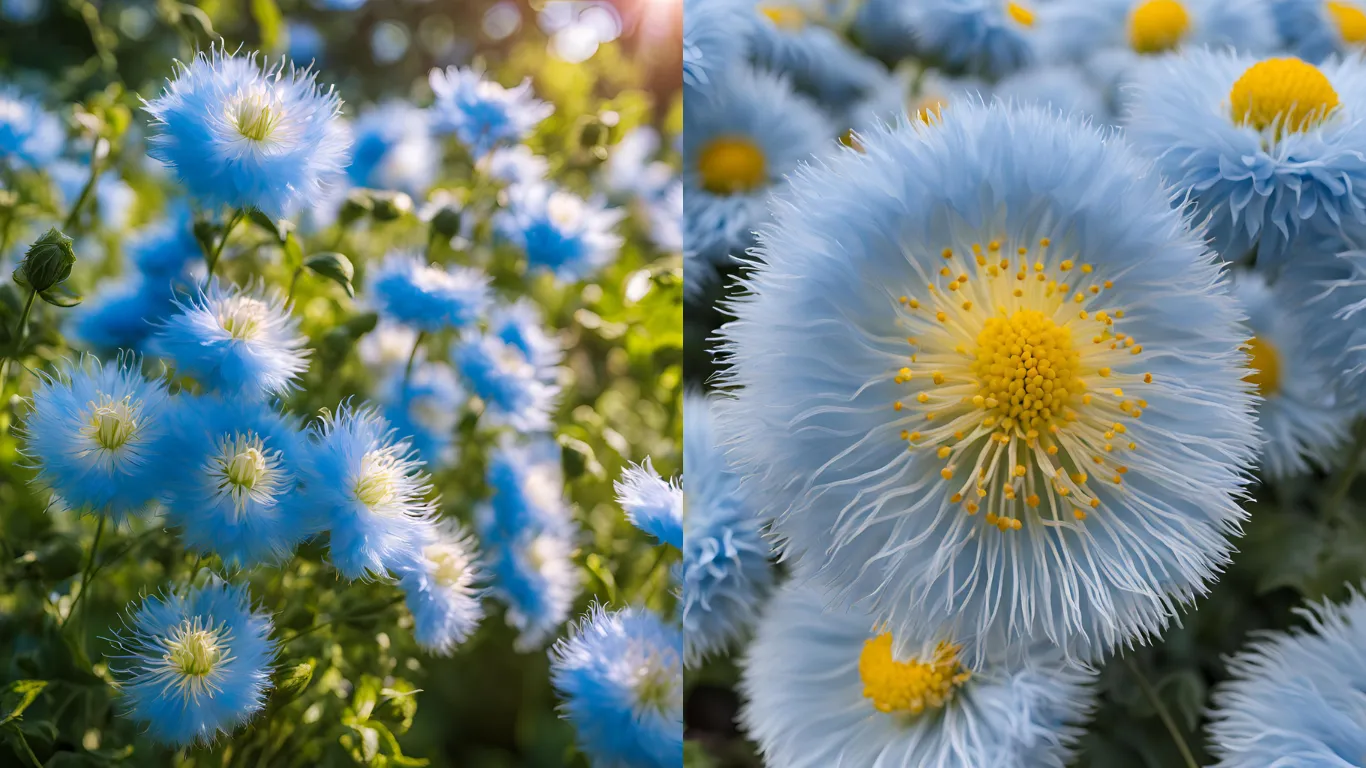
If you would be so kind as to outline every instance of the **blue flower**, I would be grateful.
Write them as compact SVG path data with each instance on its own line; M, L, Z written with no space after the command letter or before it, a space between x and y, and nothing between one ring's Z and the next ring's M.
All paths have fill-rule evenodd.
M996 99L1019 105L1031 105L1044 107L1067 114L1074 114L1091 119L1095 122L1111 122L1110 111L1102 94L1083 74L1077 66L1043 66L1029 68L1006 77L996 83L991 92Z
M156 323L176 311L175 295L169 283L165 284L151 278L135 276L105 287L98 293L71 311L70 328L71 338L94 350L109 352L120 350L145 351L145 343L156 329Z
M1361 386L1366 372L1366 328L1359 313L1366 309L1366 252L1355 238L1346 242L1335 238L1309 244L1292 252L1292 268L1285 269L1276 284L1276 292L1284 297L1289 307L1302 308L1309 330L1294 339L1293 345L1305 347L1301 352L1326 362L1327 379L1342 407L1359 412L1366 404L1366 390Z
M885 68L879 63L856 52L838 34L808 18L809 12L790 0L740 0L756 18L751 24L750 55L758 66L788 76L798 90L810 94L829 109L839 110L863 97L885 77Z
M342 172L349 143L337 118L341 103L334 91L320 91L311 72L281 65L262 71L255 55L240 57L215 49L184 65L159 98L145 104L154 124L148 154L170 167L192 196L206 205L259 209L273 218L285 217L319 195L325 185Z
M431 132L427 111L404 101L390 100L365 111L351 127L353 141L351 161L346 171L353 185L370 188L401 191L416 197L424 196L432 185L440 169L441 151Z
M731 470L719 440L709 400L701 394L689 393L684 400L684 467L683 493L687 499L686 535L683 539L681 615L686 647L686 661L690 667L712 653L726 648L746 631L773 586L773 572L768 560L769 548L760 533L761 521L752 502L743 496L738 475Z
M116 231L124 229L128 223L137 200L136 193L117 173L101 173L93 190L92 202L101 223L105 228ZM60 205L66 211L76 202L89 178L90 170L87 165L59 159L46 169L56 184Z
M495 215L494 225L499 235L524 250L529 269L549 271L561 280L569 282L585 279L616 259L624 239L613 231L624 216L624 210L609 207L600 199L586 200L566 190L557 189L548 184L515 187L509 191L509 207Z
M299 325L279 295L230 285L226 287L215 279L205 288L197 288L194 296L176 300L177 313L162 322L151 342L153 351L173 362L179 374L192 376L209 390L244 396L285 393L295 386L295 380L308 368L306 340L299 332Z
M683 223L684 207L684 197L682 182L675 179L659 197L648 204L648 216L650 224L650 236L656 247L663 251L674 253L682 252L684 245Z
M1361 649L1366 643L1366 599L1355 589L1343 604L1317 603L1297 611L1310 625L1285 632L1264 632L1227 663L1231 679L1215 688L1208 732L1212 755L1219 760L1211 768L1250 768L1273 765L1320 766L1351 766L1366 753L1366 706L1360 693L1366 685L1366 664L1362 663Z
M534 153L524 145L518 145L496 149L479 161L479 168L490 177L510 185L520 185L535 184L543 182L550 168L547 159Z
M683 491L676 483L662 480L648 457L642 465L634 465L624 470L620 479L614 483L618 501L632 525L653 537L661 544L667 544L682 550L684 540Z
M171 205L165 218L140 230L128 242L127 253L132 263L148 280L164 283L168 291L173 281L182 282L189 276L191 269L201 263L204 253L193 234L193 223L188 206L179 203Z
M739 719L743 730L758 743L767 765L788 768L865 768L872 765L921 766L991 766L995 768L1061 767L1068 764L1095 702L1094 672L1069 666L1060 650L1041 643L1012 665L993 659L974 664L965 660L957 637L934 630L934 622L907 627L904 637L883 631L874 617L855 609L827 608L827 596L807 585L792 585L779 592L770 603L742 663L741 691L746 700Z
M24 455L35 463L37 483L53 492L68 506L80 512L104 515L116 523L148 509L160 491L160 480L154 472L163 448L168 395L162 382L148 382L142 375L138 357L128 356L106 365L91 356L63 364L56 373L42 375L32 395L32 409L23 429Z
M648 200L657 197L673 176L673 170L668 163L652 159L659 151L660 137L657 131L649 126L641 126L633 129L621 138L613 148L602 168L604 185L612 192L629 195Z
M752 230L768 217L768 198L800 164L825 148L833 149L835 133L815 105L793 92L787 82L777 76L741 67L731 71L702 97L687 99L683 130L684 235L686 246L711 263L722 263L733 255L741 255L752 242Z
M476 334L467 336L456 343L452 350L453 361L473 393L483 400L487 415L497 424L506 425L522 433L545 431L551 427L550 416L559 394L559 387L541 380L536 368L517 346L490 335Z
M1302 235L1309 240L1344 223L1366 223L1366 120L1366 64L1354 58L1315 67L1297 58L1258 59L1195 49L1145 68L1136 78L1126 136L1139 152L1156 159L1158 170L1172 182L1179 196L1190 195L1200 217L1207 217L1216 249L1231 261L1255 251L1259 267L1273 274L1283 264L1294 241Z
M683 764L683 672L681 658L683 638L678 628L665 625L654 613L634 607L610 612L596 605L582 618L569 637L558 641L550 653L552 683L563 698L563 716L575 725L579 747L597 768L670 768Z
M253 611L246 585L232 586L216 580L205 586L146 598L125 622L125 631L111 638L122 653L112 656L110 668L126 702L128 716L144 724L151 739L174 746L208 742L243 725L264 708L277 649L269 638L273 628L269 614Z
M1219 264L1156 174L1118 141L1082 122L1040 109L957 103L939 119L859 134L863 149L799 171L755 253L761 261L731 308L736 317L722 332L729 367L722 383L738 395L722 404L729 459L775 516L774 531L789 556L899 632L940 624L964 640L970 659L1048 639L1072 659L1094 660L1115 647L1155 636L1226 564L1245 515L1239 504L1256 457L1255 397L1246 376L1245 330ZM1028 360L1012 358L1014 346L1037 338Z
M549 384L557 379L559 365L564 355L562 343L559 338L547 332L541 312L535 303L524 298L505 305L500 305L490 314L489 331L505 343L517 348L538 371L538 377Z
M991 98L992 84L974 77L948 77L930 69L917 78L905 71L892 74L863 101L853 106L848 112L848 123L856 133L885 125L893 125L908 117L928 122L937 118L954 104L964 100L980 101ZM1024 75L1037 69L1025 70Z
M383 316L424 331L435 332L450 328L461 328L476 322L487 309L491 301L488 276L476 268L455 266L444 268L435 264L428 264L417 254L392 253L380 264L371 278L374 300Z
M192 396L178 397L159 474L164 488L162 496L168 522L181 529L181 538L190 549L217 554L229 567L248 567L279 562L291 555L299 542L323 527L298 485L306 444L297 424L257 400Z
M729 73L734 64L746 58L749 53L750 28L756 23L754 17L740 4L732 0L684 0L683 25L683 76L685 85L694 88L713 84L713 77L718 82L724 82L725 77L716 77L721 73Z
M456 461L455 433L467 395L457 381L453 370L444 363L424 363L413 368L411 376L404 376L404 368L396 368L388 374L383 401L384 414L394 428L397 435L411 443L418 456L431 468L450 466Z
M440 655L449 655L475 631L485 615L480 600L484 591L475 585L481 578L475 539L452 521L444 521L437 526L436 539L423 548L418 562L399 568L400 583L406 594L407 604L414 618L414 634L419 645L431 652Z
M326 518L331 537L331 560L339 572L348 579L383 577L387 569L398 569L419 559L424 548L434 540L435 501L427 499L433 489L408 441L397 440L388 423L369 408L357 409L345 403L333 414L326 414L311 428L315 441L304 475L309 491L309 505Z
M1352 0L1338 0L1334 2L1319 0L1271 0L1278 29L1287 48L1297 56L1311 62L1319 63L1333 55L1347 55L1359 51L1366 42L1366 27L1362 23L1366 18L1366 6Z
M554 112L553 106L534 97L529 77L515 88L506 88L488 78L478 69L452 67L445 70L433 69L428 78L436 100L431 108L434 129L441 134L454 134L468 149L475 158L481 158L499 146L519 143L528 137L538 124Z
M1035 29L1035 14L1030 4L997 0L926 0L914 3L903 3L896 0L872 0L860 8L854 29L871 50L886 58L897 58L912 54L928 59L948 70L996 79L1029 66L1038 58L1039 41Z
M42 169L53 163L62 150L65 137L65 132L62 123L58 117L45 110L39 101L21 92L13 86L0 82L0 164L13 168Z
M288 56L292 60L298 62L317 62L324 58L327 51L327 41L315 25L305 21L297 20L290 20L287 25Z
M492 580L491 593L507 606L507 624L520 632L514 646L520 653L541 647L568 618L573 602L581 588L581 575L571 556L574 546L573 539L557 531L526 528L509 540L493 543L499 532L491 527L493 518L491 508L480 508L478 519L481 535L488 548L487 566Z
M559 445L548 437L540 436L527 439L504 438L489 457L485 480L492 495L489 504L491 515L482 527L483 538L493 543L502 543L514 540L521 533L527 531L549 531L562 536L571 536L574 529L572 514L566 500Z

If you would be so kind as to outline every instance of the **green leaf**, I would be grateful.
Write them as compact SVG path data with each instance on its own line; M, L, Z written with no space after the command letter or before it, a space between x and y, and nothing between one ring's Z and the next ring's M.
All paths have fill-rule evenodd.
M64 284L58 284L47 290L40 292L39 296L44 302L57 307L67 308L79 305L84 298L73 291Z
M697 742L689 740L685 742L684 751L683 762L684 768L714 768L716 764L701 745Z
M283 16L275 0L251 0L251 14L256 21L260 31L261 48L268 51L277 50L279 45L283 26Z
M285 219L273 219L258 209L252 208L248 215L252 223L273 237L281 243L285 243L293 228L292 223Z
M49 682L42 680L18 680L9 684L0 696L0 725L6 724L21 717L23 712L31 705L47 686Z
M304 262L305 266L314 272L335 282L342 286L350 297L354 297L354 289L352 283L354 275L354 267L350 261L345 255L334 252L323 252L312 255Z
M316 659L311 658L294 666L285 672L277 686L278 694L288 700L300 695L311 683L316 664Z

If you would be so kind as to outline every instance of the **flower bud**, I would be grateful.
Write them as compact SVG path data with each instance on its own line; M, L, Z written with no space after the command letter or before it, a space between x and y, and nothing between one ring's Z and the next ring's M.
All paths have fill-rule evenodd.
M71 239L54 227L33 243L29 248L24 258L14 272L14 278L16 282L40 293L44 292L66 280L70 275L76 259Z

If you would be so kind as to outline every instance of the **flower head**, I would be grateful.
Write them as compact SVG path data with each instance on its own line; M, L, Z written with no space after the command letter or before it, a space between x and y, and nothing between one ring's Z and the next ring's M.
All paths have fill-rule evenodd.
M873 0L860 8L854 28L872 50L884 56L897 57L915 54L936 62L948 70L997 79L1031 65L1038 58L1040 43L1036 29L1036 7L1043 4L996 0L926 0L915 3L901 3L894 0Z
M1346 55L1361 51L1366 44L1366 5L1357 0L1273 0L1275 19L1286 46L1297 56L1307 61L1319 63L1335 54Z
M474 267L443 267L433 264L425 264L418 255L395 253L386 257L371 278L375 302L384 316L424 331L434 332L450 328L461 328L476 322L487 309L491 301L488 276Z
M128 256L140 274L149 279L168 284L184 280L192 268L202 260L203 252L193 235L193 223L188 205L173 204L165 218L137 232L127 245Z
M470 151L475 158L481 158L499 146L519 143L530 135L538 124L554 112L553 106L534 97L529 77L515 88L506 88L487 78L483 72L474 69L453 67L433 69L428 78L436 100L431 108L434 129L439 133L455 135Z
M527 439L504 438L489 458L486 480L492 496L488 505L492 514L483 527L484 539L493 542L509 541L525 530L549 531L568 536L574 532L572 514L566 502L560 447L552 440L544 436Z
M518 349L538 372L538 377L547 383L554 383L558 375L558 367L565 355L561 340L547 331L541 311L533 301L523 298L509 304L497 306L490 314L489 331L504 342Z
M563 715L575 725L579 746L600 768L667 768L682 764L683 704L682 634L677 627L666 626L654 613L633 607L612 612L595 605L567 638L560 640L550 652L552 683L564 699Z
M451 349L454 363L473 392L483 400L489 417L499 424L505 424L522 433L547 430L550 425L550 416L559 393L558 387L542 381L536 368L517 346L491 335L473 334L463 338Z
M441 363L425 363L414 367L410 376L405 376L403 367L390 372L384 388L383 409L397 436L410 442L419 457L430 467L450 466L456 459L455 433L467 396L449 365Z
M749 28L754 22L753 17L746 13L743 5L732 0L685 0L683 19L683 74L685 85L695 88L713 84L713 77L731 70L732 64L748 57Z
M500 533L494 526L494 512L485 506L479 512L479 529L488 549L487 565L493 585L490 592L507 606L506 621L520 633L515 645L517 650L525 651L543 646L565 621L582 586L580 572L571 557L574 546L572 533L528 526L507 540L498 540Z
M146 598L125 622L126 630L113 639L121 652L112 658L111 669L127 702L128 716L143 723L153 740L175 746L211 742L217 735L230 733L264 708L276 649L269 638L273 626L269 614L253 612L246 586L234 586L215 581L205 586Z
M417 562L399 568L400 582L407 596L407 604L414 617L415 637L422 647L436 654L449 655L475 631L485 615L481 604L482 590L476 585L482 576L477 564L478 556L475 539L452 521L443 521L437 525L435 538L423 548Z
M864 96L885 77L885 67L851 48L840 35L820 22L819 13L808 10L800 0L736 0L735 4L743 6L755 18L746 27L751 30L748 43L753 61L763 69L782 73L791 79L798 90L811 94L828 108L837 111L846 107Z
M669 184L657 198L649 202L647 212L650 224L650 236L657 248L670 253L681 253L684 247L683 221L684 211L683 185L678 179Z
M660 191L673 175L673 170L668 163L654 159L660 148L660 134L649 125L637 127L628 132L616 143L603 166L602 180L607 189L616 194L631 195L647 200L658 196Z
M70 332L73 339L96 351L111 352L122 350L145 351L145 343L156 329L157 323L176 311L175 295L169 282L165 284L154 278L135 276L104 287L99 293L72 310Z
M624 239L613 231L624 216L624 210L609 207L600 199L586 200L569 191L557 189L546 183L512 188L508 208L496 214L495 227L500 235L524 251L529 269L549 271L563 281L575 281L587 278L616 259Z
M479 168L492 178L510 185L526 185L543 183L549 171L549 164L546 158L536 154L527 146L519 144L514 146L497 149L479 161Z
M1131 69L1149 56L1204 47L1215 49L1231 48L1246 53L1267 53L1279 47L1280 41L1271 0L1100 0L1088 3L1083 0L1059 0L1040 7L1042 32L1048 36L1054 53L1062 58L1085 62L1091 67L1098 55L1114 61L1122 69Z
M373 189L396 190L417 197L424 196L434 181L440 166L441 154L439 144L433 139L427 112L404 101L391 100L383 103L363 113L350 128L354 142L347 174L352 184Z
M0 83L0 163L10 167L20 167L39 169L48 167L62 151L65 137L62 123L58 117L48 111L35 99L24 94L13 86Z
M775 515L774 529L789 555L902 634L922 622L954 631L973 660L998 647L1020 648L1045 638L1083 661L1157 633L1225 565L1245 514L1239 506L1258 442L1239 313L1219 265L1156 175L1118 142L1083 123L1044 110L957 103L938 120L860 134L863 150L799 172L755 251L761 259L723 334L736 399L724 401L728 455Z
M629 466L622 474L621 479L614 483L618 502L625 511L628 519L636 528L654 537L661 544L668 544L678 549L683 549L684 533L684 493L677 483L663 480L653 467L650 459L646 458L643 464Z

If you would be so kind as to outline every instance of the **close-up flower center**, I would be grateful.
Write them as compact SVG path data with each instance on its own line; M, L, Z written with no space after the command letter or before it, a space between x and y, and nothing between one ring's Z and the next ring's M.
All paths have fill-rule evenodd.
M1280 357L1275 347L1263 338L1255 336L1248 341L1246 346L1250 356L1249 373L1244 379L1256 386L1260 395L1264 397L1275 395L1280 389Z
M136 434L139 423L140 402L136 402L127 397L116 401L107 395L101 394L98 400L88 403L83 431L84 435L105 451L116 451L126 445Z
M780 29L791 31L798 31L804 28L806 24L806 18L801 8L792 4L770 3L763 3L757 9L759 13Z
M230 118L242 137L257 142L264 142L270 138L279 122L280 113L269 93L261 89L251 89L230 102Z
M932 656L924 660L897 661L893 654L893 639L891 633L884 633L865 641L859 660L859 670L864 697L870 700L878 711L890 714L919 715L927 709L937 709L948 703L958 688L962 687L971 678L971 672L962 666L958 657L959 647L945 642L939 643Z
M940 119L943 111L948 105L947 98L937 93L929 92L922 95L911 103L908 113L913 114L921 121L926 123Z
M360 471L353 487L353 496L362 504L374 512L383 512L389 509L397 498L401 471L397 461L388 451L370 451L363 456Z
M1006 10L1011 19L1022 26L1029 28L1033 27L1035 20L1035 16L1032 10L1026 6L1012 1L1006 3Z
M767 180L767 163L763 151L752 139L742 136L724 136L713 139L702 149L696 162L702 188L715 195L727 195L747 193L764 185Z
M215 479L218 491L230 495L234 502L236 510L240 512L248 497L268 500L280 492L277 468L279 454L268 451L261 437L253 433L236 433L221 440L206 469L210 477Z
M265 325L269 315L269 306L261 300L248 296L238 296L226 297L217 308L217 318L220 326L235 340L243 341L257 338Z
M438 584L444 587L450 587L456 585L467 572L469 563L467 558L459 551L451 547L440 544L434 544L425 548L424 554L429 563L432 577Z
M188 677L201 678L210 674L222 659L224 652L218 633L203 628L200 622L187 620L179 625L165 640L165 658L180 675Z
M1366 11L1353 3L1336 0L1330 0L1325 5L1325 9L1329 18L1337 29L1344 43L1350 45L1360 45L1366 42Z
M655 649L641 649L638 653L631 654L635 659L635 690L637 706L641 711L668 712L675 708L678 697L678 685L681 680L679 666L672 655L667 655Z
M1190 28L1190 18L1185 6L1178 0L1148 0L1136 6L1130 17L1129 26L1130 44L1134 51L1144 54L1154 54L1172 50L1179 46Z
M1287 57L1267 59L1250 66L1233 85L1229 95L1232 119L1238 124L1250 126L1259 131L1274 127L1277 134L1305 131L1323 122L1339 105L1338 96L1330 81L1317 67L1298 58Z
M1061 421L1063 409L1072 402L1072 392L1080 392L1085 386L1079 381L1080 355L1072 340L1070 327L1058 325L1053 319L1036 310L1023 308L1010 315L989 318L978 335L973 372L980 382L979 391L989 412L993 413L1002 429L1011 429L1017 424L1027 430L1041 430Z

